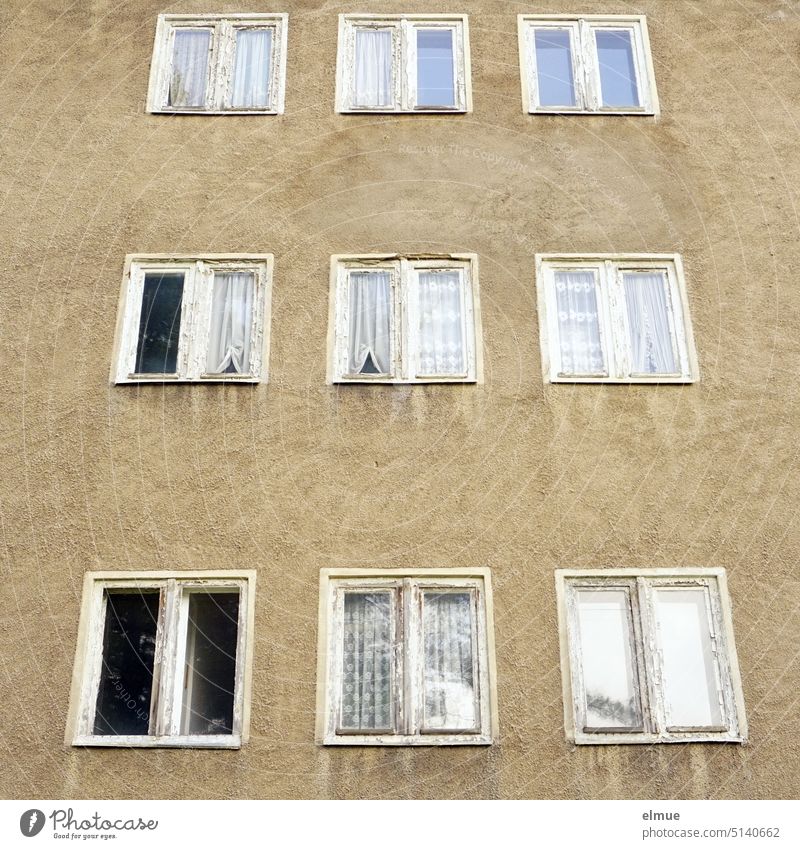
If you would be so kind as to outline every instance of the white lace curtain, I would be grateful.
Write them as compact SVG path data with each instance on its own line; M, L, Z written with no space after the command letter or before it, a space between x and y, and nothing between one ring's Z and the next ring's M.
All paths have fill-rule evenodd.
M169 88L169 105L180 107L203 107L205 102L209 53L211 34L208 29L175 29L174 36L172 71Z
M366 28L355 29L355 83L354 102L356 106L391 106L393 102L392 81L392 49L393 35L391 31Z
M472 609L470 593L440 593L426 592L424 598L423 615L425 711L426 728L464 730L474 728L476 724L475 695L472 642Z
M647 273L624 273L623 278L631 345L631 371L635 374L670 374L678 371L669 325L669 303L666 278L663 272Z
M391 617L392 597L390 593L359 593L347 592L344 598L343 666L341 704L341 722L343 728L372 730L392 728L391 681L392 628Z
M241 374L250 372L251 332L253 316L255 280L252 272L227 272L214 274L210 331L206 370L211 374L235 373Z
M462 283L459 272L419 272L419 314L420 318L419 363L419 373L425 375L452 375L465 373L464 324L462 309Z
M236 51L231 105L238 108L269 108L269 89L272 47L272 29L237 29L236 34Z
M386 270L352 271L349 276L349 315L350 321L348 347L348 374L387 374L391 372L391 320L392 306L390 272Z
M588 375L605 373L605 364L600 335L597 292L595 277L593 271L567 270L555 272L555 285L558 320L561 366L560 370L562 374Z

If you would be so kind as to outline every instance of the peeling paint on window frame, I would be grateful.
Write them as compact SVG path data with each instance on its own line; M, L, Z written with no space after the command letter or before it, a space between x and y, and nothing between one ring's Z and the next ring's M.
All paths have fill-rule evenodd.
M682 568L555 570L555 579L558 614L564 719L567 740L576 745L605 745L703 742L746 744L748 733L742 685L733 632L732 613L724 568ZM588 732L582 729L582 718L585 705L582 696L580 647L576 627L575 588L627 588L630 592L634 639L630 652L638 672L637 694L645 723L643 731ZM701 587L706 589L709 606L709 618L716 647L719 695L724 705L725 728L670 729L667 724L666 711L655 631L652 592L657 587Z

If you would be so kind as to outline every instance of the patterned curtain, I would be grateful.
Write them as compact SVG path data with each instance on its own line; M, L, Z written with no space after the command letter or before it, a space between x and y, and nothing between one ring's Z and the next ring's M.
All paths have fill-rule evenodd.
M606 366L600 337L596 279L594 272L589 270L555 271L555 283L561 363L560 372L566 375L593 375L606 373Z
M455 375L465 373L464 328L462 306L460 273L456 271L419 272L419 308L420 326L419 375Z

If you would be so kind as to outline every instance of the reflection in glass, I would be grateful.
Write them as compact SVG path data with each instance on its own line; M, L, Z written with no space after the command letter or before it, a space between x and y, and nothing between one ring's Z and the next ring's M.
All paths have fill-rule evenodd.
M385 592L365 593L348 591L344 596L343 645L343 665L340 722L343 729L370 731L393 728L393 721L391 678L392 674L392 594Z
M640 103L636 79L635 64L631 30L596 30L595 34L601 85L602 105L606 107L638 107Z
M417 28L417 106L455 106L454 70L453 61L453 30L440 28L432 29Z
M625 590L586 590L577 591L582 671L586 705L586 725L588 729L617 728L630 730L642 727L643 721L635 684L637 676L632 655L632 639L628 596Z
M191 592L189 596L181 728L181 734L232 734L239 608L239 593L230 592Z
M438 593L424 592L423 615L424 693L424 727L428 730L472 730L477 726L473 647L473 621L471 596L469 592Z
M538 90L539 104L546 107L575 106L576 102L573 72L571 38L569 30L545 29L535 29L535 46L537 75L536 79Z
M130 593L106 593L106 611L104 628L102 662L93 733L100 735L148 735L160 593L156 590Z
M669 727L697 727L720 726L724 724L717 684L716 659L711 637L706 591L702 588L690 589L663 589L655 591L655 610L657 622L659 646L662 655L665 702Z
M150 272L145 274L144 280L138 337L135 369L136 373L174 374L177 370L177 362L179 342L184 277L183 273Z

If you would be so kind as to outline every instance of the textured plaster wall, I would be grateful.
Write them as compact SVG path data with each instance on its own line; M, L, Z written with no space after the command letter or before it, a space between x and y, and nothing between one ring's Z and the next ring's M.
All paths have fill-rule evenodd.
M8 0L0 6L0 559L3 577L0 601L0 793L13 797L791 797L800 791L800 746L797 735L800 626L797 529L800 300L797 276L800 86L800 3L790 0L665 0L525 3L394 0L376 3L59 0ZM492 748L327 750L314 745L317 592L320 567L371 566L491 566L494 583L501 734ZM76 750L63 745L83 573L89 569L216 568L256 567L258 579L251 741L242 751ZM553 571L557 567L690 565L727 567L751 738L749 745L570 747L564 739ZM686 387L554 386L542 382L534 281L536 251L677 251L684 255L702 380ZM270 383L258 386L109 386L108 378L123 260L125 253L266 251L275 253ZM483 386L325 386L329 256L362 251L479 252L486 381ZM289 11L287 113L279 117L170 117L143 113L157 12ZM531 117L522 113L515 16L517 12L646 12L663 117ZM340 116L333 113L338 12L469 12L475 113L463 116Z

